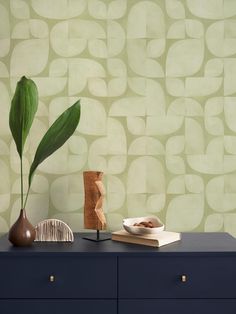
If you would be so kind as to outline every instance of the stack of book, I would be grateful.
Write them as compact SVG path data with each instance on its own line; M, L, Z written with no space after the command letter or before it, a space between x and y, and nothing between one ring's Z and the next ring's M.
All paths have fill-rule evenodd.
M160 247L180 240L181 238L181 234L176 232L162 231L158 233L154 234L150 234L138 235L131 234L124 230L120 230L112 233L112 240L122 242L128 243L137 244L155 247Z

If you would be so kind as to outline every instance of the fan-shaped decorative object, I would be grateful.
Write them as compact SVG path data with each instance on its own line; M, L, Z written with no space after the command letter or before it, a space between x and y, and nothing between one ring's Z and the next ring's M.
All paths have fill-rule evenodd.
M68 225L62 221L57 219L47 219L43 221L42 221L37 224L35 228L36 230L36 237L35 241L38 242L73 242L74 240L74 236L72 231Z

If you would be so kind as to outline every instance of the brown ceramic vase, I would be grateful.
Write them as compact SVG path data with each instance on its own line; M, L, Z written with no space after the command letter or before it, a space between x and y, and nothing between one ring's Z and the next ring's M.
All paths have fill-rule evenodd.
M36 234L35 229L28 220L26 216L25 209L21 209L19 217L13 226L10 228L8 238L11 243L15 246L28 246L32 244L35 239Z

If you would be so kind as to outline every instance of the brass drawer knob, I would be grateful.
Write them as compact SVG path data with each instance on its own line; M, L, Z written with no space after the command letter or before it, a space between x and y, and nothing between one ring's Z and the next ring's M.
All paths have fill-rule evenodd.
M50 275L49 277L49 281L52 282L56 281L55 280L55 276L54 275Z
M185 283L186 281L187 283L187 276L185 275L181 275L181 282Z

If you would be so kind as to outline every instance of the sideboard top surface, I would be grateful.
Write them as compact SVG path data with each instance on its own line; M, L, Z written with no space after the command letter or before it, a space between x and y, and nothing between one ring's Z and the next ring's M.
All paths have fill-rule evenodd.
M191 255L207 254L226 255L236 255L236 239L226 233L182 233L182 240L159 248L154 248L145 246L121 243L110 240L98 243L89 241L84 239L85 233L74 233L75 239L74 243L40 243L38 242L29 247L15 247L10 244L6 235L0 238L0 257L4 255L43 255L41 254L50 255L85 255L128 255L162 255L182 255L186 254Z

